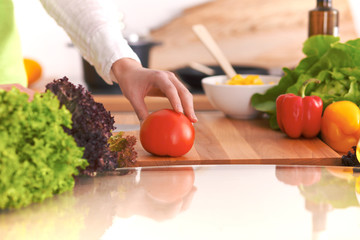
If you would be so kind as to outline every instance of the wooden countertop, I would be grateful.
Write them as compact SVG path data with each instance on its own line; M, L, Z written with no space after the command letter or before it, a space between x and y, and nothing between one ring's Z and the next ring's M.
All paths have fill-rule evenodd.
M122 95L93 95L95 101L103 104L105 108L109 111L116 112L123 112L134 111L134 110L129 101ZM153 111L165 108L172 108L167 98L159 97L146 97L145 102L147 106L149 111ZM197 110L214 110L207 98L204 94L193 94L194 104L194 108Z
M318 138L310 139L290 139L284 134L279 131L270 130L267 119L243 120L238 120L226 118L220 111L198 111L197 115L199 119L198 123L194 124L196 136L193 148L184 156L175 158L167 157L156 157L146 152L138 141L135 148L138 153L137 166L151 166L199 164L281 164L304 165L341 165L341 155L333 150ZM134 113L114 113L116 124L134 124L133 126L138 128L138 122ZM139 138L139 130L126 132Z

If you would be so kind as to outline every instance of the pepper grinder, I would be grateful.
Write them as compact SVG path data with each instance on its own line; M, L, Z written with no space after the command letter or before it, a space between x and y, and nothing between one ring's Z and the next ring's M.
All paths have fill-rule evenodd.
M317 4L316 8L309 11L309 22L308 37L319 34L324 35L328 35L339 36L339 10L332 8L332 0L317 0Z

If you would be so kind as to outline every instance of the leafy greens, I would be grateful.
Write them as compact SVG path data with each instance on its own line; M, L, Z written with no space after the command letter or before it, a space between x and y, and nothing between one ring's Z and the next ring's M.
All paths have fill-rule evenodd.
M111 135L114 128L114 119L101 103L96 103L90 93L81 86L76 87L65 77L54 81L46 86L47 90L45 93L36 93L33 100L29 103L27 94L20 92L16 87L9 91L0 90L0 209L17 208L26 206L33 202L39 202L53 195L72 189L74 185L74 180L73 176L79 174L94 175L98 172L109 170L113 170L118 167L133 166L137 157L137 153L134 148L136 141L135 136L124 136L123 131L116 135Z
M0 202L0 209L13 208L19 208L28 205L33 202L39 202L53 195L72 189L74 185L74 180L73 175L78 175L78 168L85 168L88 164L86 160L82 159L83 153L83 148L77 146L73 138L63 131L63 126L71 130L71 113L64 107L60 107L59 101L54 94L49 91L43 94L35 93L33 101L29 102L27 93L21 93L18 89L14 88L10 91L0 90Z
M252 96L251 103L254 108L262 112L267 113L270 117L270 127L274 129L278 129L276 118L276 99L280 94L291 93L298 94L299 90L305 81L311 78L315 78L320 80L320 84L310 84L306 90L306 95L316 95L322 98L324 105L324 109L331 103L335 101L348 100L360 105L360 39L351 40L341 44L339 37L327 35L317 35L311 37L306 40L303 47L303 51L306 57L301 60L295 69L283 68L284 75L280 80L279 84L271 88L264 94L255 94Z
M136 138L129 136L123 137L122 133L112 139L112 131L114 128L114 119L110 112L105 109L103 104L96 102L90 93L80 85L76 86L69 82L67 77L56 80L46 85L46 88L53 92L58 98L61 105L65 106L72 114L72 128L64 128L65 132L73 136L78 145L85 148L83 157L88 160L89 165L82 174L92 175L96 172L111 170L120 167L130 166L135 162L137 155L133 147L136 142Z
M134 148L134 146L136 143L136 138L133 136L127 135L129 136L124 136L124 132L120 132L116 135L111 136L108 140L109 145L109 149L114 152L117 152L118 158L117 157L118 166L119 168L124 167L129 167L134 166L137 157L137 153Z

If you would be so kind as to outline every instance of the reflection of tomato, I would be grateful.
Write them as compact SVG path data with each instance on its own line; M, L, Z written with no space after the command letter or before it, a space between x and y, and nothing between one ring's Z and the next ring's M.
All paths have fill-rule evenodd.
M290 185L311 185L317 182L321 179L321 168L319 167L294 167L280 166L276 166L276 176L278 180Z
M152 113L145 119L141 126L140 133L140 141L145 150L155 155L164 156L170 156L175 157L184 155L190 150L193 145L195 135L195 131L193 126L189 119L184 114L175 112L175 111L168 109L164 109Z
M154 199L161 202L167 203L171 203L183 198L188 194L193 188L195 177L194 171L192 167L179 167L177 168L169 168L147 169L148 170L142 169L140 175L140 180L141 184L149 196Z

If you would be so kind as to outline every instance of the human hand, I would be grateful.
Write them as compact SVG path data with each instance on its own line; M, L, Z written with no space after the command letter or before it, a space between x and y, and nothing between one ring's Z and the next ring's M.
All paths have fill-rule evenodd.
M35 93L36 92L19 84L0 84L0 89L5 89L3 90L7 91L11 90L14 87L18 88L21 92L24 92L28 94L29 96L29 101L32 101L33 97Z
M309 186L318 182L321 180L322 174L321 168L317 167L304 167L300 166L296 167L290 166L276 166L275 174L277 179L280 181L290 185L298 186L302 185L307 186Z
M147 96L164 96L168 98L174 110L178 112L182 112L193 122L198 122L194 111L192 94L189 91L177 78L173 73L166 71L154 70L142 67L140 63L132 59L124 58L115 62L112 67L112 71L114 74L124 95L131 103L140 121L142 121L149 115L144 99Z

